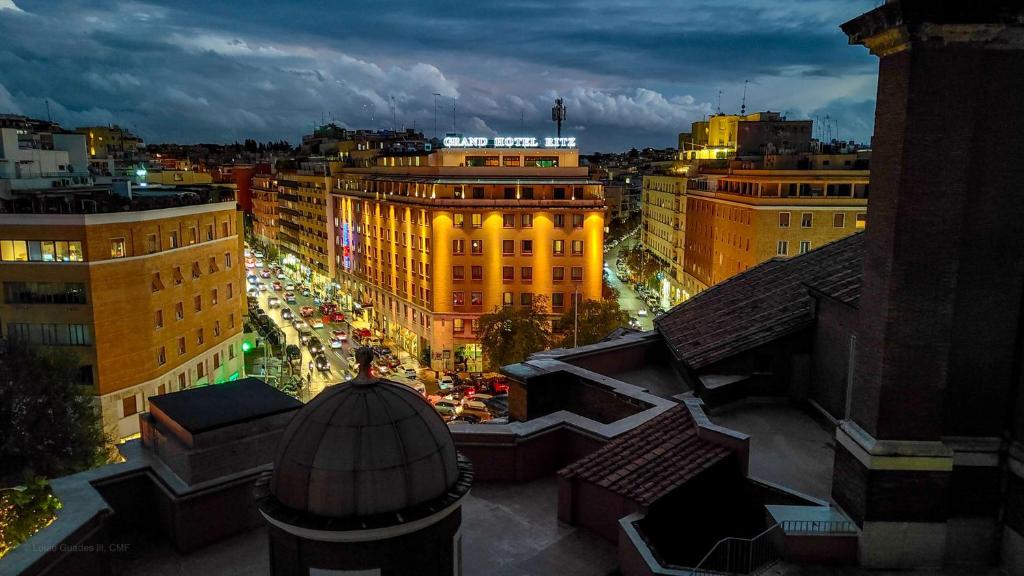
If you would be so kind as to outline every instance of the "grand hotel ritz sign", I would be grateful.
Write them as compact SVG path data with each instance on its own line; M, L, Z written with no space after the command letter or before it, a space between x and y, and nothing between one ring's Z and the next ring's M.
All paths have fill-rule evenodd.
M443 145L447 148L559 148L576 148L576 137L546 137L542 138L532 137L497 137L493 138L477 137L450 136L443 139Z

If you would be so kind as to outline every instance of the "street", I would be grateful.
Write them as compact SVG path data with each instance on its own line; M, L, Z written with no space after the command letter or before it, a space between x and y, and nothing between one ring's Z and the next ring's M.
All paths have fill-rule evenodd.
M653 317L649 314L643 316L637 315L640 310L647 310L647 306L637 294L632 286L619 280L616 271L615 263L621 250L632 246L637 242L638 233L633 233L604 254L605 270L610 271L609 284L619 292L619 298L620 308L631 316L639 318L641 329L645 331L653 329Z

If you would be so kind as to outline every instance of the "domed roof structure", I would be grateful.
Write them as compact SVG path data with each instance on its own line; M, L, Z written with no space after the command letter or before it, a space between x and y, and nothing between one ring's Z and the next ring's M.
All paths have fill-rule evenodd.
M296 512L331 518L367 517L409 509L444 497L460 479L459 461L449 429L430 404L408 386L370 377L368 368L373 354L366 348L357 352L361 367L359 376L347 383L327 388L295 415L282 436L270 485L270 491L279 503Z

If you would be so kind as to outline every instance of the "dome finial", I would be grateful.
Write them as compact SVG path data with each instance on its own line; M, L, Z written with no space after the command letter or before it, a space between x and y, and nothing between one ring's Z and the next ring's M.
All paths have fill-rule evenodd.
M357 363L359 368L356 377L351 380L350 383L363 385L372 384L378 381L371 373L371 368L374 355L372 348L364 346L357 349L354 354Z

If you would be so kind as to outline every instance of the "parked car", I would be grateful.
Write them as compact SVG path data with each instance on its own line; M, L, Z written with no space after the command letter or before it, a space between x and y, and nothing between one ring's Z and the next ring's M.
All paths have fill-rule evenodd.
M251 274L247 276L247 280L248 284L253 285L257 284L259 282L259 278L255 275Z
M260 277L265 278L270 278L270 270L265 268L263 268L260 272Z
M301 292L303 296L308 297L312 295L311 290L308 288L302 288Z
M271 308L277 308L281 306L281 302L279 298L275 296L273 296L268 299L268 307Z
M273 290L276 291L280 291L283 289L282 285L280 281L273 281L271 285Z
M258 298L259 294L259 289L254 286L247 290L247 295L250 297L254 298Z
M295 288L294 284L289 282L289 283L286 284L285 289L289 291L293 291L296 289Z
M338 306L336 302L330 301L322 303L319 307L319 310L322 315L327 315L332 313L338 310Z
M285 292L284 297L285 301L289 304L296 304L296 301L294 293L290 292Z
M292 344L288 344L285 349L285 354L288 361L294 365L298 362L301 362L302 355L299 346Z
M264 257L264 252L260 250L256 250L254 253L255 257L260 259Z
M281 312L280 312L282 320L291 320L294 318L294 314L290 308L285 307L281 308Z
M283 271L280 271L276 273L276 278L279 280L286 280L287 278Z
M310 331L306 330L299 330L298 333L300 342L305 345L314 337Z
M309 321L312 328L316 329L320 329L324 327L324 323L321 318L314 318Z
M315 356L314 361L315 366L317 370L324 372L331 372L331 367L330 362L324 354L320 353Z
M412 388L422 395L426 396L426 388L424 384L420 382L416 381L409 382L405 382L406 385Z
M451 374L444 374L439 378L438 383L438 388L441 390L451 390L454 386L454 379Z
M417 370L411 367L406 367L404 370L405 377L411 380L416 379L418 375Z
M268 290L267 285L262 283L261 283L257 285L257 287L260 292L264 292Z
M310 335L307 339L303 341L312 354L318 354L322 353L324 349L322 343L318 337ZM301 340L301 333L300 338Z
M490 419L491 415L486 405L482 402L471 400L458 407L458 412L461 417L473 416L479 419L479 421L485 421Z
M339 312L334 312L328 316L324 316L325 322L337 323L344 322L346 317L343 313Z
M306 318L312 316L315 311L314 307L308 306L301 307L299 312L302 317Z

